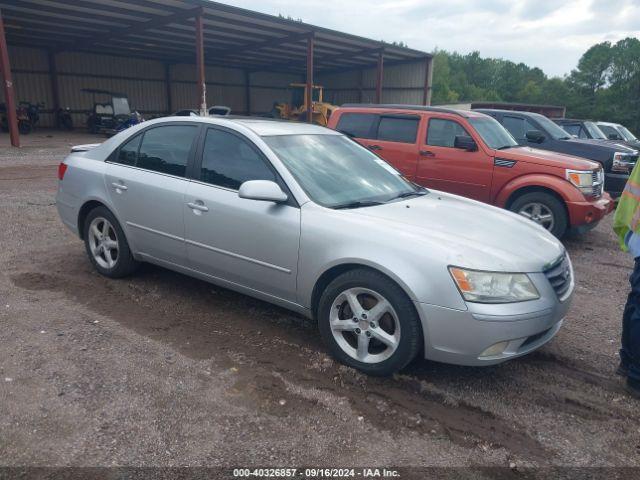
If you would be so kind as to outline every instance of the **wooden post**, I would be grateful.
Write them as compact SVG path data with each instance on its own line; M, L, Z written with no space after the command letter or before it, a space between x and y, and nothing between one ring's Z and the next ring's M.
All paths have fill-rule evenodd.
M20 141L14 89L8 51L5 34L3 18L0 11L0 71L3 75L6 112L8 122L11 144L15 147L20 147Z
M251 115L251 72L248 70L244 70L245 90L245 103L247 117Z
M314 58L314 36L312 32L307 39L307 54L306 77L306 101L307 119L308 123L313 123L313 80Z
M378 104L382 103L383 80L384 60L384 53L382 50L378 55L376 82L376 103Z
M423 98L423 105L427 106L431 105L432 91L433 65L433 57L427 57L425 60L425 76Z
M164 66L164 70L165 90L167 114L171 114L173 112L172 105L172 99L171 76L171 64L165 62Z
M203 26L203 13L201 9L195 18L196 36L196 57L197 79L197 109L203 117L207 115L206 89L205 78L204 51Z

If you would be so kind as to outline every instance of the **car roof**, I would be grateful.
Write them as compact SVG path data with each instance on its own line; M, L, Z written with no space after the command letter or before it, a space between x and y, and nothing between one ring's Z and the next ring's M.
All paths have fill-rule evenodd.
M395 104L353 104L344 104L338 108L341 110L350 109L394 110L398 110L412 112L431 112L446 113L460 116L466 118L478 117L482 115L470 110L460 110L448 108L419 105Z
M609 122L597 121L596 124L603 125L607 126L614 127L620 126L620 124Z
M586 119L581 119L561 118L552 118L551 120L555 121L556 122L582 122L580 123L587 122L593 122L592 120Z
M242 116L235 116L231 116L189 117L174 116L157 119L152 121L157 123L170 122L178 122L183 121L191 123L195 121L224 126L238 125L246 128L261 136L296 135L312 134L317 135L343 135L340 133L322 126L301 122L289 121L277 119Z
M475 109L475 111L480 112L488 112L495 113L512 114L519 115L536 118L537 117L543 117L545 116L535 112L522 111L503 109L487 109L482 108L478 109ZM549 117L544 117L547 118Z

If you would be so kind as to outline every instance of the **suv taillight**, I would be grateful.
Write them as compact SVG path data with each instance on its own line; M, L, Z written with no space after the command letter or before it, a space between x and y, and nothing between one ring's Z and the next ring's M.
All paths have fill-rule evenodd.
M65 163L61 162L58 167L58 178L61 182L63 179L65 174L68 167Z

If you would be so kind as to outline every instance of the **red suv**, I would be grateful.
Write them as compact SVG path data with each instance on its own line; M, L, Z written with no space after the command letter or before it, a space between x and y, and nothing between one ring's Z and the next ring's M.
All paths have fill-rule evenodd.
M467 197L514 211L538 223L560 238L569 231L581 233L593 227L614 208L612 199L604 190L604 174L600 164L577 157L520 146L511 135L494 119L481 113L423 106L346 104L333 112L328 126L351 137L380 156L417 184Z

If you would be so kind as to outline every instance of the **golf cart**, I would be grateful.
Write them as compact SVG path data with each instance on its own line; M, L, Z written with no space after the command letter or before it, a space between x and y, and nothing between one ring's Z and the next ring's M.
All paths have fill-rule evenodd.
M128 98L125 94L96 89L82 89L83 92L92 94L93 110L88 114L87 123L87 127L90 133L103 133L110 136L139 123L143 121L141 115L137 112L130 109ZM101 102L96 100L97 98L105 100Z

